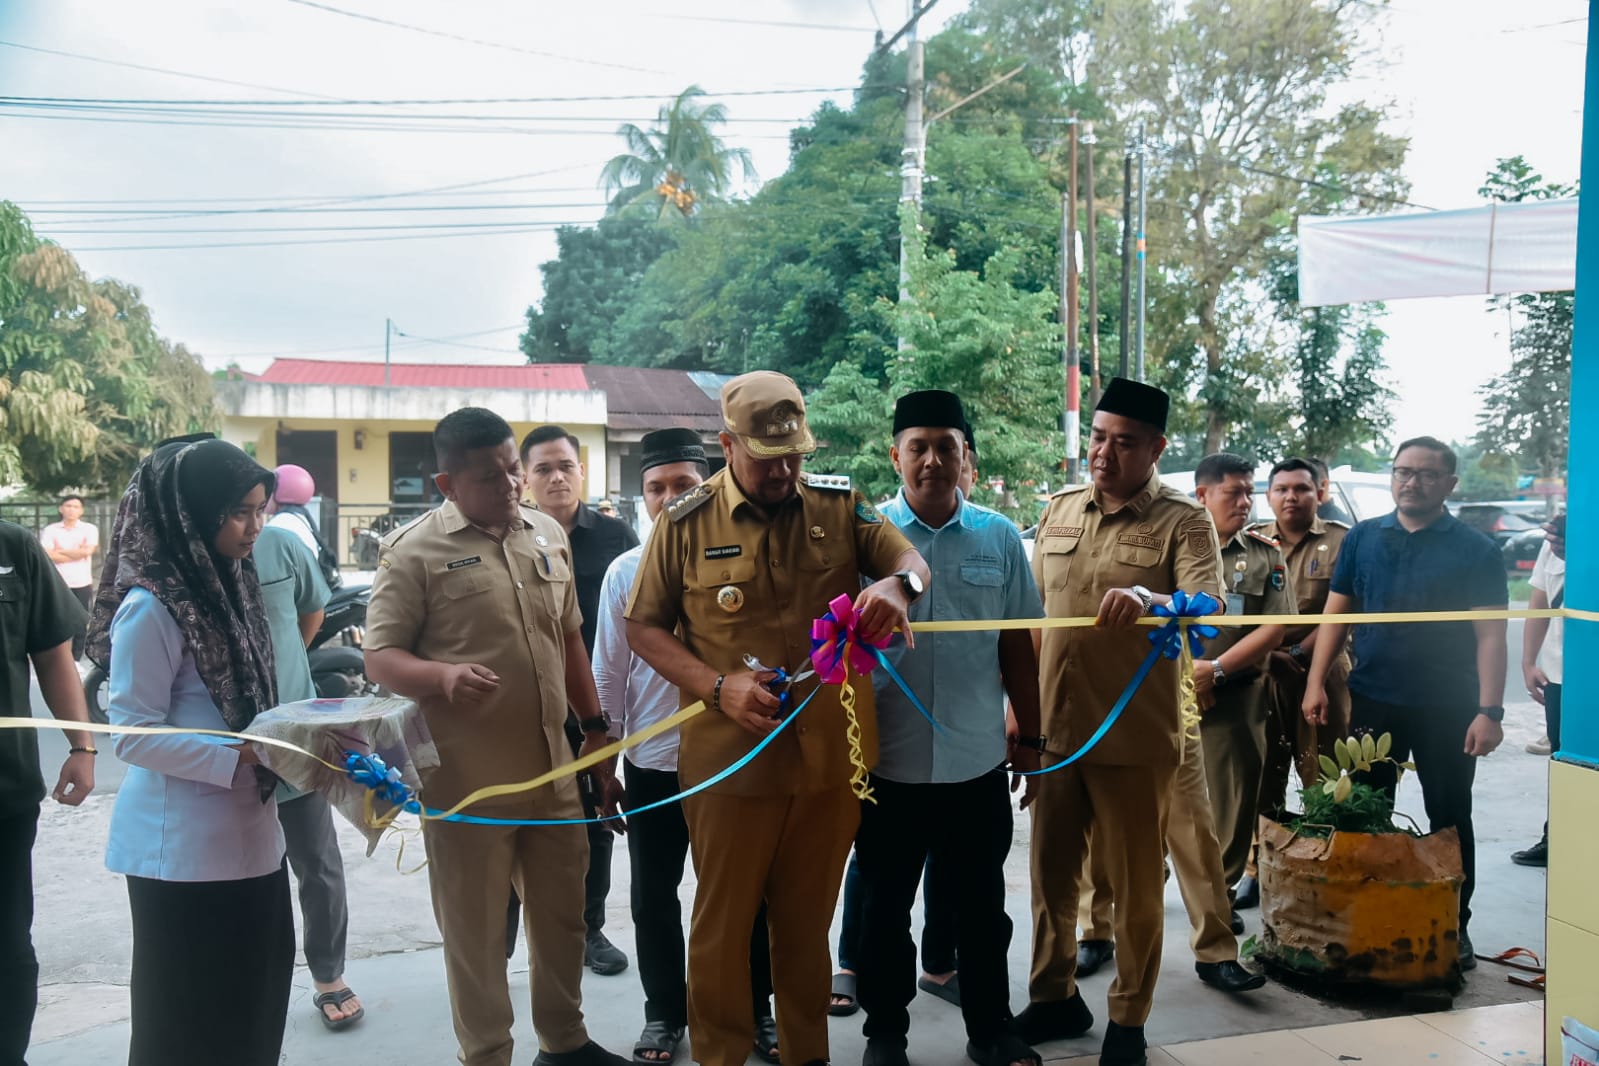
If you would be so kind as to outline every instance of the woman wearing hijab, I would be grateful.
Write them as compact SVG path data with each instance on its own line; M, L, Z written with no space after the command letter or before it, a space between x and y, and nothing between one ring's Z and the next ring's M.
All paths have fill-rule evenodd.
M210 735L118 735L113 750L129 768L113 809L107 853L107 868L126 876L133 928L131 1066L168 1066L178 1063L276 1064L279 1059L294 959L294 932L283 840L271 794L272 779L245 744ZM274 476L232 444L211 439L163 445L139 466L120 505L89 631L88 655L110 671L109 716L112 725L240 730L275 703L274 667L259 585L249 554L261 527Z

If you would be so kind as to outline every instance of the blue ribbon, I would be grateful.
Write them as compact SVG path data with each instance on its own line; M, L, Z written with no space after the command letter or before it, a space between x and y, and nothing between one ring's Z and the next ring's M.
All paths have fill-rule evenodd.
M612 815L602 815L591 818L533 819L506 819L457 813L444 816L442 811L425 807L406 790L404 804L396 803L410 813L434 816L433 820L482 825L545 826L595 824L618 820L672 804L710 788L743 769L771 744L802 712L820 690L819 685L772 731L743 756L711 777L688 789L645 805ZM348 770L353 760L362 758L347 752L346 765ZM351 777L366 785L366 780L351 771ZM397 771L390 772L398 783Z
M937 733L947 733L946 729L925 707L907 683L889 662L882 649L872 648L878 662L913 706L929 723Z
M381 756L374 752L366 755L346 750L344 758L345 771L351 779L372 791L382 800L393 806L409 809L413 797L409 788L402 779L398 768L387 766Z
M1182 619L1203 617L1217 612L1221 606L1216 599L1202 591L1191 595L1179 590L1172 594L1170 605L1156 604L1152 613L1172 619L1148 635L1152 647L1100 726L1080 748L1064 759L1035 771L1024 772L1023 776L1035 776L1054 772L1079 761L1098 744L1116 723L1159 659L1175 660L1181 657L1185 627L1191 652L1196 656L1203 656L1204 641L1218 635L1218 628L1196 622L1184 627Z

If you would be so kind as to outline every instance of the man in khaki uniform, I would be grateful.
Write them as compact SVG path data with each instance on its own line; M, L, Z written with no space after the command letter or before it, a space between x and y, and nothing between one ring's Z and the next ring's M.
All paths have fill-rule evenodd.
M1052 497L1038 526L1034 570L1048 617L1097 616L1097 627L1044 630L1040 662L1046 753L1059 759L1079 749L1099 727L1151 648L1146 628L1134 624L1177 589L1219 595L1216 534L1208 517L1194 501L1160 483L1155 464L1164 450L1168 396L1160 390L1125 379L1114 379L1097 404L1088 445L1093 485L1071 487ZM1090 829L1116 844L1105 856L1115 907L1118 973L1109 993L1109 1020L1100 1061L1107 1066L1136 1066L1145 1062L1143 1027L1151 1007L1163 940L1163 844L1173 777L1181 757L1177 662L1160 659L1114 726L1079 763L1041 777L1033 810L1032 868L1034 937L1028 1007L1017 1018L1018 1033L1030 1044L1080 1035L1094 1024L1075 982L1078 894Z
M811 624L840 593L854 598L866 637L909 628L907 608L931 580L926 564L909 543L846 479L801 475L802 456L815 450L798 386L781 374L759 371L730 380L720 394L728 467L671 503L651 532L626 614L630 647L679 690L684 705L703 699L709 709L682 726L678 768L683 787L698 785L744 756L817 687L814 678L791 687L786 704L769 689L777 676L769 669L751 671L744 657L796 673L809 657ZM794 1066L828 1059L828 927L861 809L849 785L852 770L839 687L822 688L795 723L741 771L683 802L697 879L688 958L689 1031L695 1059L706 1066L743 1066L753 1039L749 979L750 929L763 898L767 904L781 1056ZM865 767L876 763L877 739L871 681L860 677L852 682ZM862 591L860 574L877 579Z
M481 786L521 782L572 760L563 729L569 703L580 716L588 751L605 744L605 729L581 637L568 543L559 522L519 505L524 480L511 429L497 414L478 407L447 414L434 431L438 487L448 502L384 538L364 636L367 671L372 680L418 701L439 752L440 765L423 776L423 803L447 809ZM487 826L423 821L434 910L444 941L446 971L460 1059L467 1066L510 1066L513 1047L505 952L505 886L510 882L527 903L525 921L531 956L533 1024L540 1041L539 1066L618 1066L626 1061L588 1040L581 1008L580 984L584 942L583 889L588 847L583 826ZM510 819L582 818L577 782L570 777L553 786L475 804L470 814ZM621 789L607 765L593 778L609 814Z
M1194 662L1194 678L1201 711L1200 733L1207 781L1226 885L1232 886L1242 878L1253 838L1266 748L1265 659L1281 640L1282 625L1264 625L1251 627L1223 626L1207 648L1207 658ZM1281 552L1273 541L1245 528L1253 502L1254 470L1252 462L1228 452L1205 457L1195 470L1196 494L1213 519L1221 544L1221 574L1228 615L1295 614L1295 604ZM1241 922L1233 918L1234 931L1241 931Z
M1267 748L1258 807L1261 813L1280 813L1285 800L1290 766L1296 767L1301 786L1308 787L1320 778L1318 755L1332 755L1332 741L1348 736L1350 703L1347 681L1351 663L1346 647L1339 652L1330 669L1326 688L1329 701L1327 725L1312 725L1301 712L1306 677L1320 626L1289 626L1268 661L1267 698ZM1330 580L1348 527L1343 522L1318 517L1319 473L1312 461L1290 457L1273 466L1268 480L1268 499L1276 520L1255 528L1281 546L1299 614L1320 614L1326 604ZM1237 890L1238 908L1258 906L1259 890L1252 859Z

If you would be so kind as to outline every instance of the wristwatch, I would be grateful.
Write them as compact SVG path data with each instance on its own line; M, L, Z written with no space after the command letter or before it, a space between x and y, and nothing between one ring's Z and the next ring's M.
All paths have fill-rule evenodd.
M608 732L611 722L608 715L602 711L600 714L582 719L578 723L580 731L585 734L592 733L601 733Z
M1478 708L1478 714L1487 717L1492 721L1497 723L1503 721L1505 714L1505 708L1502 706L1487 706Z
M1151 591L1142 585L1135 585L1130 588L1140 601L1142 606L1142 612L1145 616L1149 614L1153 605L1153 595Z
M922 596L925 590L925 586L921 578L914 571L906 570L896 571L892 576L898 578L904 591L908 601L913 602Z
M1047 741L1047 737L1042 735L1036 736L1017 736L1014 741L1017 746L1031 749L1043 753L1045 749Z
M1306 662L1308 658L1301 644L1295 643L1287 649L1289 655L1295 662L1300 663Z
M1213 682L1216 687L1222 687L1226 682L1227 678L1227 674L1222 664L1219 659L1212 660L1212 666Z

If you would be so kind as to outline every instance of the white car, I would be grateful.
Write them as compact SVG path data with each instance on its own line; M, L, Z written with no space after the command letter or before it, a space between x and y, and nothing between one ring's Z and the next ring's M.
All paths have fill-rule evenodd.
M1387 514L1394 509L1390 476L1386 474L1357 472L1345 464L1330 471L1330 493L1327 512L1323 515L1349 524ZM1267 481L1265 475L1271 467L1261 467L1261 475L1256 479L1251 521L1271 521L1273 517L1267 497ZM1195 486L1193 470L1170 473L1161 472L1161 482L1193 496Z

